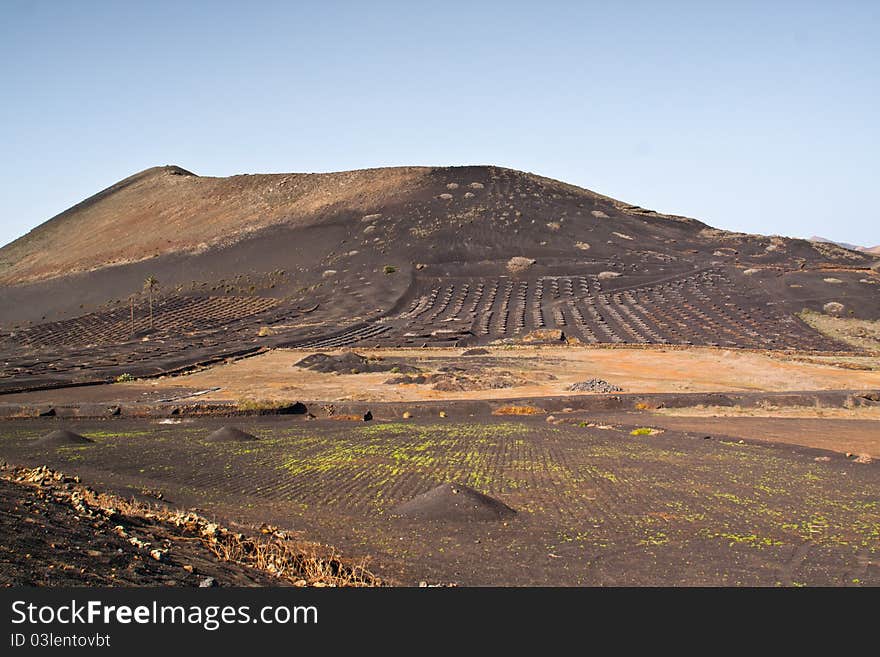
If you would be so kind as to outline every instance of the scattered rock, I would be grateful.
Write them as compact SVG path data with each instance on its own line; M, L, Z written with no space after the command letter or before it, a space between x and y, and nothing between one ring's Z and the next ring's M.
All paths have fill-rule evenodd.
M828 284L840 284L844 282L840 279L832 277L827 277L829 278L824 278L823 281L824 282Z
M490 351L486 349L482 348L474 348L472 349L468 349L461 353L461 356L476 356L489 355Z
M581 250L589 250L591 247L589 243L579 241L575 243L575 247Z
M121 407L119 406L113 406L109 408L108 409L108 414L113 417L116 417L121 415Z
M426 383L432 384L432 389L444 392L452 392L503 389L525 385L530 382L521 376L512 373L508 371L483 370L479 368L471 368L443 367L436 373L423 377Z
M218 586L217 580L213 577L206 577L199 582L199 588L212 588Z
M609 217L607 214L600 210L593 210L590 214L594 217L600 219L608 219Z
M50 408L44 411L43 411L38 414L39 417L52 417L56 416L56 409L54 408Z
M484 188L484 184L479 182L471 182L468 186L472 189L482 189Z
M596 392L601 393L622 392L623 389L604 380L600 379L591 379L584 382L579 382L569 385L565 390L579 392Z
M384 381L384 384L390 385L407 384L425 384L429 379L424 375L403 375L401 376L393 377Z
M597 278L600 280L606 280L616 278L621 276L621 274L617 272L609 271L603 271L598 274Z
M373 416L370 410L363 414L363 421L368 422L366 421L371 421L373 420Z
M298 361L294 366L325 373L351 374L375 372L416 373L421 372L418 368L390 360L378 358L369 358L353 352L347 352L337 355L330 355L322 353L313 354Z

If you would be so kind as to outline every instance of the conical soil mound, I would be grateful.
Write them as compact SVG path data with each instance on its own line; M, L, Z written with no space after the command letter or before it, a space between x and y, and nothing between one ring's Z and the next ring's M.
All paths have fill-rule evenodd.
M215 442L246 441L252 441L257 440L256 436L240 430L239 428L225 426L211 433L205 440Z
M466 486L452 483L445 483L395 507L391 512L395 515L411 518L430 520L463 521L485 521L498 520L510 517L516 513L514 509L495 499Z
M66 430L56 430L40 438L36 444L47 446L57 446L75 444L84 444L93 443L94 441L79 434Z

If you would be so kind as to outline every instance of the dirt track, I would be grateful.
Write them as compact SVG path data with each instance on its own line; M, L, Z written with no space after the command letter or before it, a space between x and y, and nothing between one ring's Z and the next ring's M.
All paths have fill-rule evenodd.
M530 382L521 386L469 391L435 391L429 385L385 384L393 375L386 373L322 374L293 366L311 350L280 350L188 375L142 384L124 384L151 394L165 390L170 395L179 387L198 391L219 388L199 397L204 400L281 399L319 399L329 401L414 401L438 399L500 399L514 397L535 397L573 394L566 390L570 384L599 377L630 392L688 392L817 390L880 388L880 371L862 371L801 362L744 351L694 348L686 350L662 349L601 349L554 347L531 348L519 347L514 349L490 348L490 355L461 358L458 350L428 349L407 349L357 350L362 355L382 358L430 371L450 366L483 372L489 380L500 372L509 372ZM42 397L51 399L52 393L42 393Z
M735 417L716 418L676 417L655 414L649 422L653 425L680 431L718 433L771 443L784 443L859 455L864 453L880 461L880 413L873 409L873 419L819 419L815 418Z

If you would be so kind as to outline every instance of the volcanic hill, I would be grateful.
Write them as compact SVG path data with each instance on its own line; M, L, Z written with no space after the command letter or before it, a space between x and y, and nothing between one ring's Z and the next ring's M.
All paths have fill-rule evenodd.
M275 346L466 346L558 336L575 343L710 345L734 348L845 351L853 348L819 333L797 316L803 310L869 320L880 318L876 257L832 244L721 231L689 218L660 214L545 177L492 166L387 168L324 174L239 175L226 178L201 177L173 165L136 173L53 218L0 251L0 392L111 380L122 374L154 375ZM159 281L152 294L143 290L148 276Z

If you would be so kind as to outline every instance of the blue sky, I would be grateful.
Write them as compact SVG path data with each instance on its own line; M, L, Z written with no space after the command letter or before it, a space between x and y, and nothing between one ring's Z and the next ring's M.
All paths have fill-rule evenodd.
M880 141L880 3L876 2L382 2L52 2L0 0L0 244L9 242L60 211L129 174L154 165L176 164L202 175L266 172L328 171L391 165L497 164L557 178L652 209L692 216L722 228L805 237L816 234L848 242L880 244L880 204L877 200Z

